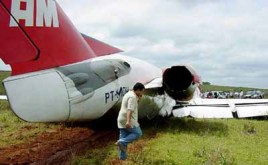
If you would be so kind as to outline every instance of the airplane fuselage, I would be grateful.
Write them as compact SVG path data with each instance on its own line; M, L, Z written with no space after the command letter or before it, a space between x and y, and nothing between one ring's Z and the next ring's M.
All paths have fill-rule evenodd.
M4 84L11 107L15 114L24 120L34 122L54 122L65 121L92 120L100 117L103 115L117 103L120 102L123 96L127 91L132 89L133 85L137 82L147 83L158 77L162 77L162 70L146 62L133 58L116 54L107 56L99 57L73 64L60 67L16 76L12 76L4 80Z

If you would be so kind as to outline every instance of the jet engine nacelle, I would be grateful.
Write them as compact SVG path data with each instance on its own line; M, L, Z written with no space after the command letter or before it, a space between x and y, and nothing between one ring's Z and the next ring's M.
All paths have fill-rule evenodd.
M99 77L90 75L90 73L76 73L65 75L67 73L54 69L42 71L16 76L9 77L3 81L11 108L16 115L22 119L31 122L52 122L84 120L92 120L100 117L116 103L116 99L107 101L107 103L97 104L100 100L104 100L104 94L107 90L104 88L98 87L98 89L93 88L94 84L90 80ZM109 89L116 89L114 82L104 85ZM95 86L102 83L95 84ZM93 84L92 86L88 85Z
M48 118L51 121L66 121L68 118L70 113L69 108L69 99L64 82L59 74L53 70L48 71L35 72L31 73L17 76L13 76L8 78L3 81L6 91L11 108L15 114L24 120L33 122L38 121L47 121Z
M200 83L201 82L200 78L194 70L189 66L172 66L172 67L165 70L163 76L163 88L164 90L169 96L178 101L187 101L191 99L196 88Z

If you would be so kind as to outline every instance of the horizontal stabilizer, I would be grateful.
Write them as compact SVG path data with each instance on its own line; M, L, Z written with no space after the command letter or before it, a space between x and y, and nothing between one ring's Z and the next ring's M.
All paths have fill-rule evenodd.
M123 51L117 48L107 44L98 40L88 36L84 34L82 34L83 37L94 52L96 55L97 56L101 56L113 54L118 53Z

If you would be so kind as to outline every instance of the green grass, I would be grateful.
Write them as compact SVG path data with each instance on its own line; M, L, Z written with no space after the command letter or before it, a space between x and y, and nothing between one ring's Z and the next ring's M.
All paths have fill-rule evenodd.
M127 161L121 162L117 161L117 151L112 142L105 147L89 150L85 155L75 158L72 164L116 164L116 162L120 164L169 164L173 165L181 164L185 165L202 164L218 165L241 164L245 165L256 164L268 164L268 142L268 125L267 121L258 120L218 119L209 119L211 120L184 118L186 119L177 119L172 118L165 120L161 120L156 124L142 123L144 135L140 140L130 145L129 152L129 156Z
M235 119L229 120L205 120L183 119L180 120L176 119L172 119L169 123L158 135L158 138L149 141L149 145L145 149L154 156L150 156L146 159L165 160L168 158L168 162L176 164L251 164L268 164L268 150L267 146L268 134L268 125L267 121L245 120L239 120ZM255 131L251 131L253 126ZM252 125L249 128L248 125Z
M226 119L213 119L209 120L188 118L178 119L171 118L165 119L160 118L153 121L142 122L141 124L144 134L142 138L129 146L128 160L123 162L118 161L117 148L113 145L116 139L112 139L108 144L92 148L82 156L75 156L72 164L128 164L126 165L143 164L201 164L218 165L241 164L245 165L250 164L268 164L268 124L266 120ZM7 101L0 101L0 148L15 144L23 143L43 132L46 130L58 126L53 124L33 123L29 123L21 120L11 111ZM211 85L203 85L203 91L212 90L219 90L226 91L235 90L239 91L242 90L246 91L252 88L232 87L227 87ZM8 72L0 72L0 79L1 81L11 73ZM5 93L1 85L0 86L0 95ZM268 93L267 89L263 90Z
M26 122L18 118L10 109L9 105L7 101L0 100L0 148L1 148L21 143L26 142L30 139L35 137L39 134L45 131L46 130L56 127L58 126L54 124L36 123L32 123Z
M10 72L8 71L0 71L0 83L1 81L0 86L0 95L4 95L5 93L2 83L3 80L9 76L10 76Z
M18 118L10 109L10 107L8 101L4 100L0 100L0 148L1 148L25 142L43 132L48 129L53 128L58 126L54 124L35 123L32 123L26 122ZM1 81L10 75L10 72L2 71L0 71L0 81ZM0 87L0 95L4 95L5 93L1 82Z

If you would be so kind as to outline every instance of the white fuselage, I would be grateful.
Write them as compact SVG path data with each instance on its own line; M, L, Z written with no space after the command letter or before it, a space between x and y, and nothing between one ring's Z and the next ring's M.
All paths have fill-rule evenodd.
M104 56L65 66L67 68L76 65L85 65L103 60L121 60L127 62L130 66L130 70L127 74L105 83L104 85L94 89L86 88L90 91L85 94L78 90L76 85L72 79L71 79L56 68L10 77L4 80L4 84L11 107L15 114L16 114L21 118L27 121L36 122L51 122L66 121L89 120L97 119L102 116L117 103L120 102L123 96L127 91L132 89L133 85L137 82L140 82L146 84L154 79L162 76L162 70L144 61L129 57L116 54L114 55ZM86 81L90 83L95 80L83 78L81 81ZM75 74L79 74L83 75L85 73L72 73ZM97 82L92 82L93 84Z

